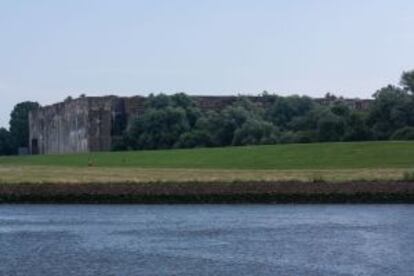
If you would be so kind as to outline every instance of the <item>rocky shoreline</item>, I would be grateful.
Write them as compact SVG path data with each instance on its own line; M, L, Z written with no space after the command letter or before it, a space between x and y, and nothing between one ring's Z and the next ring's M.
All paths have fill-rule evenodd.
M127 183L42 183L0 184L0 203L98 203L121 204L125 203L144 204L179 204L210 203L214 204L229 203L269 203L273 204L280 203L414 203L414 181L362 181L330 183L326 182L303 182L289 181L287 182L169 182Z

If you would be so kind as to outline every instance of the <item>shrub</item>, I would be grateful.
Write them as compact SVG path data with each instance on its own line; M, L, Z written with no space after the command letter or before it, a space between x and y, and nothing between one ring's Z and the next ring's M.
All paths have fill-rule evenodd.
M212 146L211 138L208 133L207 131L199 130L191 130L193 131L186 132L184 133L180 136L178 141L175 146L177 148L189 148Z
M314 131L298 131L296 134L295 140L297 140L294 142L301 143L309 143L316 142L318 137L317 138L317 133Z
M395 131L391 137L392 140L414 140L414 127L403 127L405 128L401 128Z
M246 121L243 125L234 132L234 137L232 143L234 145L244 145L265 144L272 144L277 142L277 130L272 123L261 120L257 120L251 119Z
M295 133L296 132L290 131L284 131L286 132L282 132L279 142L283 144L294 143L297 141L297 137Z

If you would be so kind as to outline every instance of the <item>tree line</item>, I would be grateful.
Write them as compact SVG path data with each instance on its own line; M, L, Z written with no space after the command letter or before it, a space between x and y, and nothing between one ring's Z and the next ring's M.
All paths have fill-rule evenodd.
M264 92L261 96L265 104L261 106L253 102L247 97L240 96L233 104L221 110L201 110L191 98L183 93L168 96L164 94L150 95L147 100L145 113L129 120L121 138L113 142L113 150L130 150L233 146L286 143L301 143L345 141L394 140L414 140L414 71L403 73L399 85L389 85L376 91L368 110L355 110L339 99L330 105L321 105L308 96L290 96L284 97ZM28 147L29 136L28 113L40 106L36 102L24 102L16 105L11 114L9 129L0 128L0 155L16 154L19 148Z
M353 109L339 99L330 105L321 105L308 96L291 96L285 97L263 93L261 96L266 104L262 106L255 104L246 97L240 96L235 103L219 111L208 110L204 111L197 107L192 98L182 93L169 96L162 94L149 96L147 103L147 108L145 113L130 120L122 141L114 145L114 150L165 149L176 148L211 147L287 143L301 143L347 141L392 140L414 140L414 71L403 73L399 86L390 85L380 89L373 96L373 100L368 110L363 111Z
M0 155L13 155L18 153L18 148L28 148L29 138L29 119L28 121L29 112L36 109L40 106L37 102L26 101L16 105L10 115L9 129L4 128L0 128Z

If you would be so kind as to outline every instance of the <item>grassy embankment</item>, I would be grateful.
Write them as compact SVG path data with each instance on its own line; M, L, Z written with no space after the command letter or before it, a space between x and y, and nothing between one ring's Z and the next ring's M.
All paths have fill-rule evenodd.
M0 157L0 202L115 203L181 203L290 202L359 202L414 203L414 142L370 142L368 143L337 143L240 147L184 150L147 151L15 157Z
M141 151L131 152L112 152L79 154L14 157L0 157L0 183L10 184L14 183L90 183L161 182L218 182L241 181L303 181L307 182L322 181L339 182L348 181L399 180L411 178L414 170L414 142L366 142L362 143L329 143L278 145L180 150Z

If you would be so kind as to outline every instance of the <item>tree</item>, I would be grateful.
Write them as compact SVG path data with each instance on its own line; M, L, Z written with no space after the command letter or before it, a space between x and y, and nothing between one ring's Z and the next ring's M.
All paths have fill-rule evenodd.
M208 113L207 119L202 121L203 126L211 133L212 139L213 144L217 146L227 146L233 144L235 132L242 127L245 122L249 120L256 120L261 121L262 119L261 114L263 113L261 109L256 106L252 106L252 104L249 100L244 98L241 98L232 105L225 108L219 113L214 112ZM198 127L202 124L199 122Z
M195 129L184 133L180 136L178 141L175 146L175 147L180 148L187 148L204 147L212 146L211 137L208 131L204 130Z
M20 147L29 147L29 112L30 112L39 108L39 103L35 102L26 101L18 104L15 106L11 114L10 125L10 131L13 141L15 150Z
M279 96L275 98L273 105L267 110L266 118L277 126L284 130L289 129L289 125L295 118L306 115L313 109L314 105L313 101L310 98L306 97L293 96L287 97L279 97Z
M329 112L324 113L319 119L317 124L318 128L319 138L320 141L341 141L344 135L345 131L345 127L346 125L344 119L337 115L336 115L329 111Z
M361 141L370 140L372 135L371 136L371 131L369 127L367 126L366 121L366 114L359 112L355 111L351 113L347 122L346 132L344 138L345 141Z
M373 130L376 139L386 139L390 138L391 134L398 129L407 126L414 126L414 102L413 97L409 95L407 91L395 86L390 85L377 91L374 95L375 99L370 109L368 121Z
M0 155L10 155L14 153L14 146L12 138L10 132L4 128L0 128Z
M218 112L210 110L202 114L202 115L197 121L194 126L194 129L204 131L208 134L209 138L209 144L212 146L221 146L223 145L222 140L222 118Z
M346 105L340 102L337 102L333 104L333 105L330 109L332 113L336 115L342 117L347 118L349 117L351 112L350 108Z
M171 96L170 97L170 104L171 106L181 108L185 110L186 116L191 128L194 127L195 124L202 114L199 108L197 108L192 98L187 95L183 93L178 93Z
M167 107L163 109L151 109L141 116L137 117L130 122L127 131L127 135L130 147L134 149L163 149L172 148L182 134L190 129L185 112L182 108Z
M401 80L401 84L403 87L405 89L413 94L414 94L414 70L406 72L405 71L402 75Z
M184 109L187 109L195 107L195 104L191 98L187 95L183 93L177 93L171 96L170 97L170 101L172 106L176 107L180 107Z
M150 94L147 99L146 104L147 108L160 109L165 108L169 106L171 106L171 98L167 95L163 94L153 95L155 94Z
M272 144L278 142L278 135L277 130L272 123L261 120L249 119L239 128L235 131L233 140L231 145L245 145L266 144Z

